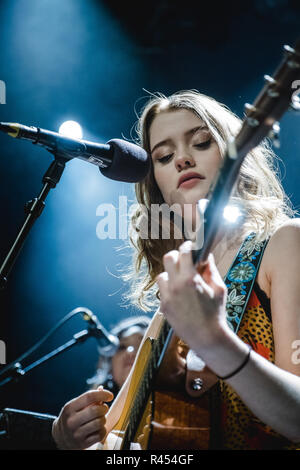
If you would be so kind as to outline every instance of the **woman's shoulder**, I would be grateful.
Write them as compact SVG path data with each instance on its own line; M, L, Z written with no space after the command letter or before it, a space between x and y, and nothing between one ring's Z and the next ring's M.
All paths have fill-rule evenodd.
M300 241L300 218L293 218L289 219L281 225L277 227L277 228L271 236L268 244L273 250L284 245L289 245L290 243L294 244L294 243L298 244Z
M300 218L292 218L294 219L289 219L277 228L271 236L266 248L264 258L266 268L267 272L271 273L275 266L278 267L278 263L282 265L285 261L289 262L291 258L295 259L299 258L300 262Z

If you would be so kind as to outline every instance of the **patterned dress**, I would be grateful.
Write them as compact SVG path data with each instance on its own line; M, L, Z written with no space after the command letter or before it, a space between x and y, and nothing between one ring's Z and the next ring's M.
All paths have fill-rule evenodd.
M227 275L226 282L228 290L227 319L229 324L241 339L252 347L254 351L274 364L274 344L270 300L260 288L257 282L255 282L246 306L244 314L240 319L242 305L246 295L245 284L256 276L256 271L252 265L264 245L256 244L249 237L242 247L236 259ZM239 450L288 449L300 449L300 444L293 443L277 433L257 419L241 400L235 391L224 381L220 380L218 386L218 418L219 424L218 428L222 430L218 438L218 448Z

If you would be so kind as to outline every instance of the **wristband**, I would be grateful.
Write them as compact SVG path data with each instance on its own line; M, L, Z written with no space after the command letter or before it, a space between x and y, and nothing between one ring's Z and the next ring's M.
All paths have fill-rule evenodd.
M249 349L248 353L243 362L238 368L231 373L223 377L221 377L217 375L218 379L225 380L226 380L232 377L238 373L239 371L243 369L248 362L249 361L252 349L250 345L247 344L247 345Z

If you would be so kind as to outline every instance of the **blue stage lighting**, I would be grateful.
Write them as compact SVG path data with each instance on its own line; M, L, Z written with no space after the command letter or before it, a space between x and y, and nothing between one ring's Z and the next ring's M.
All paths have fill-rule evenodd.
M59 133L65 136L73 138L82 139L83 135L82 129L80 125L80 124L75 121L70 120L68 121L63 122L59 128Z

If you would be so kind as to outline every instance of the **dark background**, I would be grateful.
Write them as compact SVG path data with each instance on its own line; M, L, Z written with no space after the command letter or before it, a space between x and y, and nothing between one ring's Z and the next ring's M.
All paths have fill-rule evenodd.
M78 121L83 129L85 139L103 142L115 137L131 138L136 115L150 92L160 91L167 94L183 89L197 89L222 101L242 118L244 103L253 101L263 85L263 75L273 73L282 57L282 45L293 45L300 32L300 2L283 0L242 2L169 1L133 2L82 0L2 0L0 4L0 37L1 59L0 79L6 82L6 104L0 104L1 121L22 123L56 131L61 123L70 119ZM99 220L95 209L102 203L113 203L117 208L119 195L127 196L129 204L134 201L133 185L111 181L100 174L97 167L79 160L69 162L58 186L49 195L44 212L35 225L10 275L6 290L0 293L0 339L6 343L6 363L13 361L44 335L65 315L75 307L84 306L96 313L105 327L110 328L120 319L137 311L121 306L121 296L126 288L119 277L120 268L130 262L129 251L116 251L126 243L121 240L100 240L96 235L96 227ZM1 407L10 407L56 414L64 403L84 391L86 378L93 374L97 357L96 342L92 339L29 373L19 384L12 384L0 389ZM42 177L52 160L51 155L43 149L2 134L0 138L1 153L0 164L1 179L0 192L1 235L0 262L4 259L23 219L25 202L37 195L40 190ZM282 119L281 146L278 153L282 160L283 184L294 205L299 208L300 140L299 117L289 112ZM85 328L84 320L74 317L33 356L32 360L70 339L74 333Z

